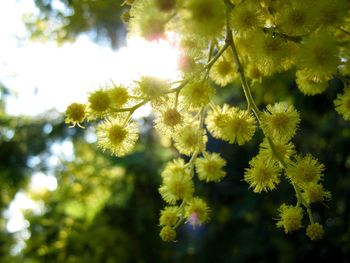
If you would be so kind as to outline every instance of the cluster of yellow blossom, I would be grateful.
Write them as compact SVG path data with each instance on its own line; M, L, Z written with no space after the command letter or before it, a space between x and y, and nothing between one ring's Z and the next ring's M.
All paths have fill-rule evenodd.
M251 84L279 72L295 69L296 82L300 91L306 95L320 94L327 89L329 80L336 77L344 82L345 90L335 100L335 108L346 120L350 120L350 89L349 85L350 69L350 23L349 1L343 0L125 0L127 10L121 17L128 26L128 34L137 34L149 40L166 38L166 32L175 32L179 38L178 42L182 53L179 65L182 75L182 81L174 83L147 76L143 77L130 88L113 84L90 93L86 104L73 103L66 110L66 123L80 126L83 121L104 120L97 125L98 146L118 157L131 152L138 138L138 127L131 117L136 109L147 103L151 103L155 116L154 126L159 133L171 140L182 157L169 162L161 174L163 180L158 192L168 205L160 213L161 238L165 241L176 240L176 228L184 222L197 226L208 221L210 209L205 201L196 195L194 177L206 182L220 182L226 175L225 167L226 162L219 154L206 151L207 131L215 138L240 145L247 143L254 135L258 126L262 129L264 136L257 155L251 159L243 177L255 193L274 190L283 178L289 181L295 192L297 201L295 205L280 205L278 226L288 233L303 227L303 214L306 209L310 222L306 229L306 235L312 240L321 239L324 233L322 225L314 221L310 204L327 200L332 196L322 185L324 166L310 154L298 154L291 140L300 125L300 114L291 104L280 102L267 106L265 111L260 111L255 103L250 88ZM216 90L240 81L248 108L243 109L233 105L218 105L213 102Z

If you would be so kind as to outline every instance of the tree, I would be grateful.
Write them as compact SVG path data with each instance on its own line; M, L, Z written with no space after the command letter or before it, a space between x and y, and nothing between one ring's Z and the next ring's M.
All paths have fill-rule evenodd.
M97 121L98 145L118 157L130 154L127 160L135 155L133 148L139 136L137 126L131 118L134 110L149 102L155 111L155 126L161 135L173 140L173 146L182 154L164 166L161 173L162 181L159 191L167 206L160 212L161 238L166 241L180 240L169 244L179 254L171 254L161 245L162 250L152 254L152 261L194 262L271 261L291 262L311 259L325 261L336 258L346 259L349 255L349 191L343 186L348 184L349 124L336 114L335 109L346 121L349 111L349 49L347 44L349 36L349 3L345 1L267 1L230 1L194 0L182 1L160 0L127 1L130 6L129 33L137 33L150 40L165 38L168 30L177 31L182 52L181 65L183 73L181 82L171 83L144 75L134 87L117 86L113 84L89 94L86 104L73 103L66 111L66 122L72 125L85 125L85 121ZM110 258L104 255L96 260L127 261L128 257L121 254ZM145 199L138 197L132 208L143 206ZM83 260L79 252L87 250L81 247L75 250L79 255L73 261ZM320 240L325 229L325 239L316 244L307 239ZM139 217L129 210L129 222ZM140 179L145 173L141 168L134 178ZM333 200L328 207L321 205L332 196ZM276 225L289 235L284 236L275 229ZM106 245L115 244L115 240L104 240ZM90 248L99 246L90 244L82 243ZM187 225L193 225L194 230L187 230ZM109 237L105 228L100 233ZM202 181L219 183L205 185ZM261 193L261 197L254 196L253 192ZM138 162L133 167L144 167ZM213 221L204 227L209 218Z
M0 217L1 226L0 237L1 247L0 256L2 262L13 262L10 253L12 248L17 242L15 236L6 231L6 221L4 213L17 193L23 189L26 189L27 185L32 174L36 169L44 172L48 170L48 164L44 161L45 157L50 155L50 148L53 143L58 141L63 137L69 137L69 134L82 134L81 131L68 129L64 124L62 116L55 118L49 117L59 115L52 112L33 118L22 116L15 117L6 113L5 108L7 97L12 93L0 83L0 171L0 184L1 188L0 205L1 219ZM35 167L31 164L34 157L41 160Z
M123 1L119 0L82 1L61 0L57 1L35 0L36 5L41 12L37 15L29 14L25 17L25 21L31 35L34 39L43 38L53 39L59 42L70 41L74 40L77 36L83 33L88 33L92 38L101 42L106 42L115 48L122 45L125 35L125 28L120 18L123 11L122 5Z
M97 134L101 148L118 157L129 154L138 137L137 126L130 118L136 109L149 102L157 112L155 126L163 135L172 139L179 153L190 158L188 162L182 157L168 163L162 173L163 182L158 191L169 206L161 210L160 223L163 227L159 233L164 241L173 241L176 237L175 229L183 222L188 222L195 227L208 221L209 208L205 201L194 195L193 175L197 173L199 181L214 182L221 181L226 174L223 169L227 162L218 154L206 151L207 135L205 127L214 138L241 145L251 140L258 124L264 135L259 152L249 163L249 168L245 170L244 179L256 193L274 190L280 182L282 173L294 188L297 201L295 205L282 204L279 209L277 227L283 228L286 234L302 228L304 208L310 220L305 233L312 240L322 239L324 232L323 225L315 221L311 209L311 203L327 201L332 195L322 184L325 167L314 155L298 153L291 140L295 135L300 123L300 114L290 102L278 102L268 105L265 111L260 111L252 95L251 87L254 81L296 68L296 81L300 91L307 95L316 95L324 92L335 74L345 85L349 84L346 57L349 51L342 44L349 36L345 21L350 5L345 1L322 1L314 7L312 1L288 1L288 3L276 1L206 1L139 0L131 3L129 31L151 40L166 37L167 30L174 30L180 37L179 43L183 52L183 80L175 87L169 82L145 76L139 82L133 90L112 84L109 88L96 91L89 95L87 105L74 103L68 107L66 121L75 125L85 120L106 119L98 127ZM240 80L247 104L246 109L226 104L222 106L213 103L215 90L209 79L217 85L225 87L236 79ZM350 88L345 88L344 93L339 95L335 101L336 109L345 119L349 119Z

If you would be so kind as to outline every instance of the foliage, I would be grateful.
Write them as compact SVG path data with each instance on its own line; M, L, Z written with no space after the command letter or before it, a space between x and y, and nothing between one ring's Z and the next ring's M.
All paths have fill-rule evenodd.
M47 148L50 136L73 138L76 159L66 163L55 172L59 185L56 191L43 197L47 206L42 215L27 214L31 235L24 250L15 257L8 256L8 250L13 244L7 232L1 232L1 261L8 262L259 262L347 261L350 256L350 172L350 125L346 121L348 112L347 103L349 79L349 46L348 1L260 1L252 0L223 2L208 0L175 1L171 0L129 0L130 33L138 32L149 40L165 37L167 30L180 30L179 41L183 55L179 66L183 69L183 82L172 83L145 76L131 87L113 85L88 94L87 103L73 106L67 111L66 122L73 125L82 125L88 129L64 129L63 123L55 124L49 137L40 129L33 135L1 140L1 145L11 142L15 151L8 154L11 148L4 148L3 156L7 157L21 149L20 145L32 143L34 138ZM138 125L131 117L135 110L148 102L154 109L156 135L151 132L152 123L143 120L138 144L125 133L111 129L116 122L119 128ZM99 146L108 152L106 156L85 142L80 135L92 128L85 121L97 122ZM20 176L21 183L28 173L27 168L2 182L2 187ZM160 148L156 141L168 141L170 136L174 141L168 149ZM121 140L130 142L121 154L115 144ZM1 171L16 170L17 163L4 163ZM159 212L161 195L168 204ZM14 125L20 123L18 119L6 116ZM226 7L230 14L227 26L224 11ZM110 157L110 152L115 155L129 154L123 158ZM30 155L27 150L22 156L26 161ZM13 189L13 194L21 187L17 184ZM174 153L174 147L183 154ZM33 121L27 119L29 128ZM312 50L323 50L312 54ZM267 108L262 112L257 108Z
M46 116L40 116L33 118L22 116L16 117L8 115L5 111L5 101L10 92L4 87L1 88L1 103L3 106L0 110L0 157L1 161L0 166L1 173L0 182L2 189L0 204L1 211L6 208L13 198L16 192L27 184L29 175L33 172L31 162L32 158L40 156L44 158L48 154L48 150L53 143L65 133L70 134L81 133L78 131L70 131L58 117L57 112L48 112ZM48 163L43 162L37 169L44 171L48 169Z
M53 194L46 197L45 201L47 209L43 215L32 214L27 216L31 223L30 230L31 236L21 256L24 259L36 262L39 258L42 262L116 262L127 262L131 260L137 261L141 254L146 261L151 261L157 255L155 250L146 251L145 243L150 243L159 248L160 240L150 233L156 230L156 226L151 226L157 219L157 203L155 199L156 190L152 175L156 172L152 169L140 173L139 166L144 162L153 163L153 167L157 167L159 158L136 155L117 163L107 159L102 154L97 154L94 146L85 144L82 140L77 140L75 145L76 157L73 161L64 163L65 168L62 172L57 171L57 176L60 183L58 188ZM139 204L142 199L150 201L149 203Z
M92 38L101 42L108 43L115 48L121 45L125 35L125 29L122 22L119 18L123 11L122 0L101 0L97 1L73 0L75 1L67 0L35 0L36 7L41 11L37 14L26 14L25 19L26 25L33 39L53 39L59 42L74 40L77 36L83 33L88 33Z
M62 134L66 134L66 138L71 134L81 134L79 130L74 131L66 127L62 120L62 116L58 117L57 112L49 112L45 115L34 118L23 116L11 116L6 113L6 103L7 97L11 95L11 92L1 84L0 91L0 173L0 186L1 190L0 199L0 211L2 215L0 219L0 240L1 248L0 253L2 262L12 262L10 252L17 241L16 236L11 234L6 231L6 221L4 214L9 205L14 199L16 193L26 188L31 175L37 171L48 171L50 164L46 161L42 161L34 167L36 157L44 160L50 156L50 148L57 140L62 138Z
M257 1L253 0L239 1L190 0L186 1L158 0L137 0L128 3L130 7L129 33L139 35L150 40L166 38L169 31L175 32L183 56L192 66L183 70L182 79L175 84L147 76L143 77L131 87L116 86L113 82L109 87L95 91L89 95L87 104L83 106L86 120L105 119L98 126L98 144L104 150L108 150L114 155L120 157L130 152L138 136L135 124L131 117L136 109L149 102L158 115L155 128L166 127L167 133L163 134L172 140L175 147L183 157L168 165L163 173L163 182L158 191L173 211L177 211L177 223L163 226L160 236L166 241L176 240L175 230L183 221L197 226L207 221L208 205L196 195L193 179L196 171L199 179L203 179L203 167L215 178L206 181L220 181L226 173L220 171L225 161L216 168L206 148L208 137L205 125L213 137L240 145L245 144L251 140L258 126L262 129L264 140L258 153L249 163L250 167L245 170L244 179L256 193L277 189L282 176L292 185L297 200L295 206L282 204L279 210L281 220L277 223L277 227L283 227L286 233L299 229L304 224L303 215L305 211L308 216L308 236L313 240L321 239L321 231L310 231L321 226L315 223L310 204L330 199L331 195L322 185L325 166L309 153L298 153L291 140L297 132L301 120L299 111L289 102L278 102L267 105L265 111L260 111L252 94L252 87L255 81L264 82L265 78L288 71L296 70L297 83L304 95L316 95L325 91L324 85L335 76L343 81L344 86L349 85L349 72L346 68L349 61L345 58L350 51L343 43L349 41L348 22L349 18L349 3L345 1L321 1L314 6L311 1ZM239 77L247 105L246 109L226 104L222 106L214 102L217 87L211 81L226 88ZM337 111L348 119L348 87L343 95L339 95L335 103ZM111 95L121 89L126 95L125 106L114 104ZM81 113L75 120L69 106L66 114L68 123L76 124L82 121ZM191 209L194 202L197 209ZM191 157L187 162L185 156Z

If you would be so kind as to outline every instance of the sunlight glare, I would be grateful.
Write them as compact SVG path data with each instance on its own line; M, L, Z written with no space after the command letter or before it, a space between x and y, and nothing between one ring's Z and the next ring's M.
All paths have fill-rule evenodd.
M49 175L45 175L45 174L41 172L37 172L32 175L31 180L29 186L29 191L32 192L42 192L48 190L48 191L52 191L56 190L57 186L57 180L55 176Z
M119 51L117 70L116 81L119 81L123 84L130 84L144 75L156 77L167 80L173 81L179 79L179 73L177 63L179 55L179 51L165 40L154 41L150 42L140 38L132 38L128 40L128 45Z
M6 112L11 115L37 115L54 108L60 112L64 112L67 106L73 102L86 103L88 93L113 82L117 84L132 85L142 76L152 76L171 81L179 80L179 73L177 65L179 53L175 46L164 40L149 42L139 38L131 38L127 40L127 45L116 51L106 47L102 47L92 41L85 35L80 35L74 43L66 43L59 46L54 41L40 42L33 42L28 39L28 35L22 20L23 14L39 12L32 1L28 0L18 1L5 0L0 2L0 22L7 26L0 27L0 77L2 84L10 90L12 95L6 98ZM28 193L45 189L53 192L57 187L57 181L54 176L41 173L33 173L27 192L19 191L4 214L7 219L7 231L12 233L26 231L29 225L23 214L23 210L44 211L44 202L38 203L29 197ZM53 155L46 160L52 168L59 164L62 157L66 160L73 157L73 147L71 141L65 141L60 145L54 144L51 150ZM150 105L145 105L135 113L135 119L150 115ZM33 167L40 162L40 157L32 157L29 167ZM62 8L59 1L54 0L52 3L57 7ZM48 124L44 131L48 133L53 129ZM90 141L96 141L95 137L90 137ZM14 135L9 133L9 138Z
M115 51L105 47L100 47L96 44L91 42L87 37L81 37L74 43L68 43L58 47L54 42L44 43L35 43L29 42L24 46L10 50L5 57L7 61L5 85L16 92L16 97L9 98L7 104L7 113L15 115L36 115L53 108L62 113L71 102L86 102L88 93L113 82L117 84L132 85L142 76L148 75L172 81L179 79L177 64L179 53L173 46L164 40L150 42L137 38L133 38L128 41L127 46Z
M18 192L7 210L5 210L4 215L8 220L6 227L7 231L11 233L17 232L22 230L28 227L29 225L28 221L24 219L23 211L28 210L29 210L33 211L38 209L39 208L37 203L35 202L24 193L22 192Z

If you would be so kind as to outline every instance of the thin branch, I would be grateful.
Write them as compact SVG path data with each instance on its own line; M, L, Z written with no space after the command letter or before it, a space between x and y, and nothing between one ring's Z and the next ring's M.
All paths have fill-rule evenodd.
M225 44L215 55L208 63L205 67L209 72L210 69L213 65L224 52L229 46L228 43L225 43Z
M342 27L337 28L344 33L348 35L350 35L350 31L349 31Z
M256 105L251 93L250 88L247 81L245 77L244 70L240 61L235 44L233 38L232 32L228 27L227 33L226 42L231 48L233 56L234 61L236 65L240 78L245 97L246 97L247 105L248 110L252 110L254 114L260 123L260 118L261 112Z
M131 107L127 108L116 109L112 112L134 112L135 110L148 102L149 102L149 99L147 99Z

